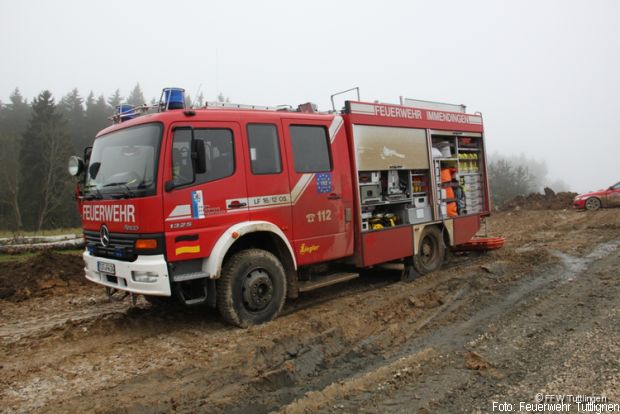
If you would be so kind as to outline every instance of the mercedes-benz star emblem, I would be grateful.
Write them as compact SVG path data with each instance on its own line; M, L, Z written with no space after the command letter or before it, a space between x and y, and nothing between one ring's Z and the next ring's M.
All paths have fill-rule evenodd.
M105 224L101 226L100 233L100 240L103 247L107 247L109 245L110 241L110 237L109 230Z

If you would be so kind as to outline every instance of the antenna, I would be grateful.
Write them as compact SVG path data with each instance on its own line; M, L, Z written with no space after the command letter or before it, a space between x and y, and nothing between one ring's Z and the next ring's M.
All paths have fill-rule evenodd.
M356 90L357 92L357 100L360 101L360 96L359 87L353 87L355 88L348 89L334 94L330 97L332 105L333 111L336 112L335 104L334 99L335 96L339 95L352 91Z
M194 108L195 106L195 101L196 99L200 94L202 86L202 83L200 83L196 93L193 99L192 100L191 104L191 108ZM201 104L199 101L199 105Z

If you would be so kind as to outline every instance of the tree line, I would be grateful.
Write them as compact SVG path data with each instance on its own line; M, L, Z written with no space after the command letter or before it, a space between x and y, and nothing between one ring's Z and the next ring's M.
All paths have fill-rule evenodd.
M527 157L522 154L518 156L506 156L497 154L493 154L489 157L488 164L488 175L491 195L494 208L499 208L517 196L524 196L533 193L541 193L546 186L557 192L568 191L569 187L563 180L559 179L552 180L548 176L548 168L546 162Z
M79 219L74 198L75 180L67 174L67 159L73 154L82 154L85 147L91 146L97 132L111 124L109 118L120 103L126 103L137 106L146 102L139 84L135 85L125 100L118 89L108 97L91 92L84 98L76 88L65 95L57 102L49 90L45 90L29 102L17 88L10 95L8 103L0 102L0 230L39 230L51 228L79 226ZM153 99L149 102L155 104L157 100Z

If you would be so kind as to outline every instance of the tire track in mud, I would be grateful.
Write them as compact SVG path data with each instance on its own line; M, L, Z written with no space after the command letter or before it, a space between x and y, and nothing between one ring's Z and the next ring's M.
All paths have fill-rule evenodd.
M100 391L87 400L100 400L119 403L125 394L132 395L132 399L121 404L131 410L154 404L162 408L185 407L191 412L200 399L218 402L224 411L228 409L231 396L247 395L250 400L255 392L271 394L292 378L302 379L312 375L331 359L343 354L350 360L356 359L357 350L351 353L349 349L370 335L382 331L382 325L391 319L393 325L409 313L411 293L402 294L399 307L394 308L394 302L386 302L384 288L396 292L403 289L393 283L383 288L353 293L341 298L341 292L335 291L337 310L333 301L327 301L307 310L298 310L270 324L243 330L223 327L219 322L211 323L199 320L192 311L190 321L178 322L179 315L170 315L169 328L176 327L176 331L164 327L141 329L133 336L126 328L111 334L109 340L97 342L98 336L87 341L88 334L76 335L83 348L56 361L51 365L63 367L59 376L66 377L79 374L81 381L77 384L65 378L49 384L38 384L37 400L56 400L51 391L46 394L45 388L69 387L90 396L87 384ZM350 312L355 314L361 297L372 302L372 310L347 326L342 326L341 301L345 301ZM42 372L35 371L25 377L21 374L13 387L22 401L27 399L36 387L29 387ZM172 386L168 391L160 388L160 395L177 395L173 402L153 398L147 391L162 382L170 382ZM73 407L84 407L84 398L80 397L72 401L59 402L59 411L71 411ZM134 339L153 352L151 357L141 356L136 346L127 344L128 339ZM98 346L106 344L121 348L134 357L130 359L119 358L114 348L99 350ZM152 316L147 308L136 311L135 320ZM127 317L121 314L111 321L122 327ZM165 349L161 344L174 335L175 342ZM106 411L104 404L87 408ZM369 352L370 345L362 343L362 352ZM294 393L283 399L290 400L298 394ZM320 315L323 311L327 315L325 322ZM401 315L393 315L393 311L400 309ZM108 322L100 319L94 326ZM157 361L151 365L145 362L149 359ZM282 324L282 330L272 324ZM101 329L102 335L111 330ZM443 279L452 280L448 274ZM427 288L417 288L422 293ZM91 333L97 330L89 327ZM390 340L391 333L384 340Z
M511 326L502 330L496 337L509 337L522 342L553 327L564 330L563 323L564 314L555 301L538 300L547 297L553 298L558 285L567 285L597 265L598 259L617 260L616 252L620 246L620 239L600 244L584 257L575 257L555 252L563 261L559 264L548 265L514 284L503 288L502 301L491 301L462 322L443 327L438 327L421 338L415 338L399 351L387 366L392 368L387 370L385 364L377 364L363 373L338 383L337 388L347 390L346 394L334 392L334 383L319 391L312 392L279 410L280 413L329 412L411 412L419 408L449 412L471 412L474 401L467 401L470 405L463 405L463 401L458 402L456 390L469 388L472 380L468 370L458 369L477 344L487 342L497 331L496 326ZM504 367L517 357L524 362L530 360L531 349L523 350L515 349L507 354L501 354L496 345L486 347L487 353L500 353L504 361L498 356L490 364L485 358L479 358L484 369L491 367L484 375L495 381L505 376L493 366ZM415 360L429 350L442 358L442 362L428 361L436 372L425 372L433 381L419 381L423 371L415 362L401 363L410 359ZM533 314L543 317L542 307L547 307L549 317L541 322L534 320L534 327L524 324L522 320L517 323L508 322ZM503 400L496 390L490 388L486 397L475 401L479 410L488 410L489 406L480 401ZM520 398L524 401L532 398L532 383L522 381L520 386L523 393ZM356 386L360 379L374 378L374 386ZM561 389L548 387L547 380L542 379L540 389ZM524 330L524 339L514 338L514 332ZM403 368L407 372L409 379L401 379ZM591 320L583 319L579 324L591 325ZM535 347L546 347L549 343L539 344L534 342ZM523 372L527 372L527 367L523 366ZM606 369L613 371L613 366ZM549 373L555 372L550 368ZM443 405L437 401L444 401Z

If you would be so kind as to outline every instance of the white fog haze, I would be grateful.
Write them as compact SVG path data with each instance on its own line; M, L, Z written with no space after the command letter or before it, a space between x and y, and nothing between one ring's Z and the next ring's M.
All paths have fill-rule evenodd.
M76 87L84 98L90 91L110 97L118 87L125 98L138 81L147 100L158 99L163 86L183 86L192 98L201 93L209 100L215 100L220 92L233 102L269 105L316 102L321 110L329 110L331 93L359 86L362 100L398 103L399 96L467 105L468 111L483 113L488 155L523 157L546 163L549 183L561 179L571 191L582 192L606 187L620 180L618 161L620 146L620 3L616 1L465 1L334 2L246 1L207 2L191 1L120 2L40 1L14 2L2 0L0 4L0 100L5 104L16 86L29 102L43 90L50 89L56 101Z

